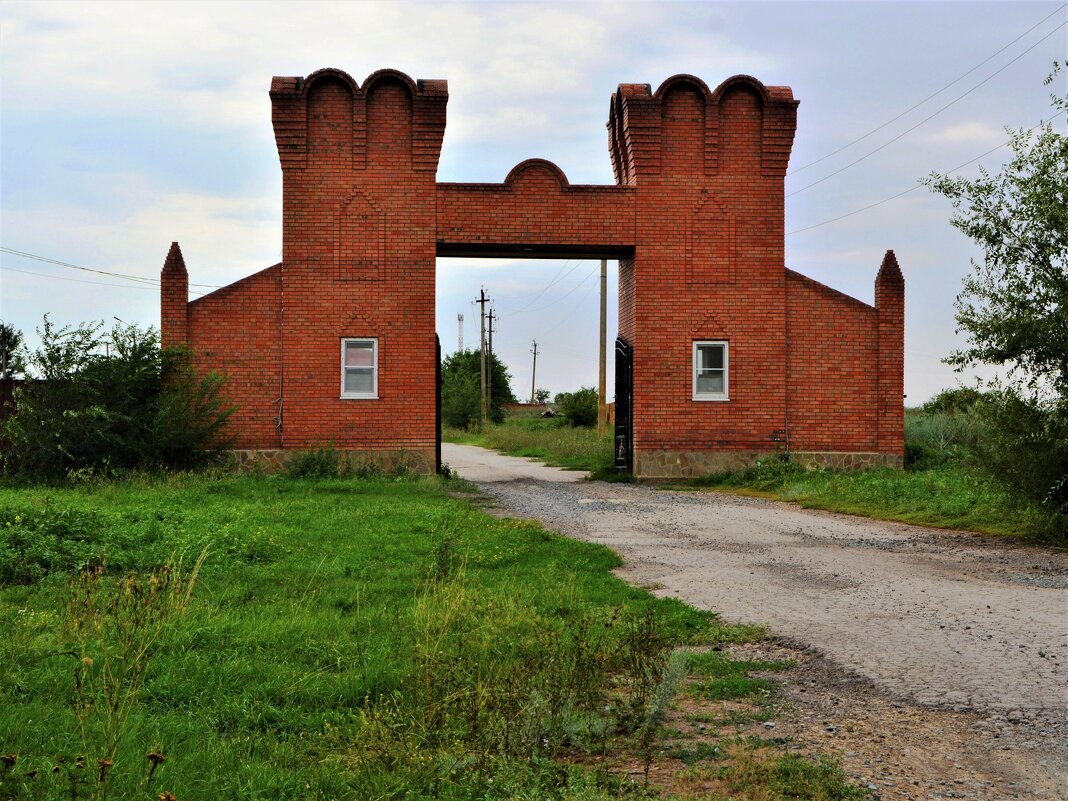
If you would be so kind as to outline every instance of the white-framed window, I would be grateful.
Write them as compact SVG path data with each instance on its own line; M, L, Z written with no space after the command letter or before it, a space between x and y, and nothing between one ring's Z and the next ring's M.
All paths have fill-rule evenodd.
M693 341L693 401L729 401L729 358L727 341Z
M341 343L341 399L378 399L378 340L374 338L342 338Z

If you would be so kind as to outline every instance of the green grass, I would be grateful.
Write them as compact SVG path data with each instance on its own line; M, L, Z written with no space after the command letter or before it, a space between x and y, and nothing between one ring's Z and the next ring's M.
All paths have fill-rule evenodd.
M766 672L782 670L790 666L785 662L759 661L733 659L718 651L706 651L691 654L688 666L690 676L696 679L686 688L689 695L712 701L743 699L756 699L757 703L771 697L774 686L769 678L750 676L754 672Z
M840 767L831 761L813 761L791 754L767 754L759 750L759 743L746 743L735 752L728 751L734 758L723 765L707 769L707 775L720 781L730 793L705 797L712 801L744 798L759 799L763 801L791 801L804 798L814 801L859 801L870 797L867 791L848 784Z
M622 476L615 471L611 431L603 437L598 437L595 428L573 427L562 417L547 419L524 417L513 417L498 425L491 425L481 432L469 432L447 428L442 431L445 441L477 445L512 455L539 459L550 465L575 470L591 471L593 477L603 480L626 480L627 476Z
M608 549L552 535L533 523L486 516L439 479L381 478L317 479L182 476L68 487L0 489L0 669L0 756L0 798L104 798L155 799L167 791L179 799L557 798L582 800L644 796L642 787L559 760L564 755L623 747L640 711L633 703L662 676L668 653L681 644L753 640L758 630L724 625L714 615L629 587L610 574L620 561ZM128 699L128 715L110 735L103 670L140 669L113 696ZM147 782L150 753L166 757ZM209 554L196 577L192 564L205 547Z
M1001 535L1040 536L1045 529L1046 519L1039 510L1014 497L1003 488L969 470L953 465L915 471L884 469L844 472L825 470L807 470L795 464L769 461L745 470L694 479L686 483L686 487L706 487L759 495L797 503L804 507L943 528L956 528Z

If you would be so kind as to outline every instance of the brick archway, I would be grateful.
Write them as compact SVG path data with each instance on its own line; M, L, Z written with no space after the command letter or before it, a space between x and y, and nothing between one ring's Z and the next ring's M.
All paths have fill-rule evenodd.
M610 100L607 130L615 185L572 185L558 166L538 158L522 162L499 184L436 182L448 95L446 81L414 80L392 69L375 72L361 85L341 70L326 69L305 77L274 78L271 85L272 117L283 175L283 262L189 303L188 276L176 242L162 271L162 329L164 345L189 344L203 368L224 371L239 409L232 422L236 446L243 452L287 451L328 443L387 462L402 459L431 470L435 445L435 259L440 256L536 255L620 259L619 329L633 356L632 440L634 473L648 477L692 475L741 464L786 448L803 461L830 464L901 464L903 453L903 278L891 251L877 275L874 308L785 268L784 256L784 179L795 132L797 103L788 87L767 87L748 75L731 77L713 90L695 76L675 75L654 91L646 84L621 84Z

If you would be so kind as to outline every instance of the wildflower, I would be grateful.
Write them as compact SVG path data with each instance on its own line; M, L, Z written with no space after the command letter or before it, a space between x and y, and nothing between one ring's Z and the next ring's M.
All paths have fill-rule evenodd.
M158 794L159 801L178 801L175 795L169 791L163 791Z

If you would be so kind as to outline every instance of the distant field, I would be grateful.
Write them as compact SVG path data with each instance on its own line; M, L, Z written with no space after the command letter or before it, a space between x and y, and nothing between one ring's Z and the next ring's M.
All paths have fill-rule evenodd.
M684 676L710 698L753 707L757 720L773 689L749 673L776 667L735 662L721 654L695 657L677 649L762 637L758 629L720 624L714 615L627 586L610 574L619 561L607 549L554 536L533 523L489 517L472 506L459 483L430 478L291 479L284 477L173 476L66 487L0 489L0 786L0 798L232 799L597 799L657 797L656 788L597 767L608 753L648 767L656 759L689 771L697 760L742 798L857 798L834 765L806 761L751 738L717 748L694 745L666 755L659 747L665 708Z

